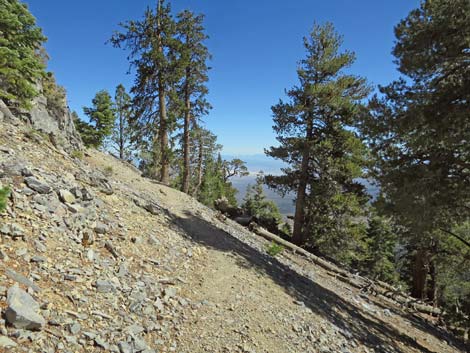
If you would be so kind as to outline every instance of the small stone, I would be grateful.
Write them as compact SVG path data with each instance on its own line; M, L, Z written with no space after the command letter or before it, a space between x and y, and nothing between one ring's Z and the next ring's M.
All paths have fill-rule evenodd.
M145 205L144 204L144 209L146 210L153 215L158 215L162 213L162 208L158 205L154 203L149 203Z
M87 254L87 256L86 254L88 260L91 261L93 261L95 258L95 254L93 250L94 249L88 249Z
M132 347L129 343L125 342L121 341L123 342L119 342L118 345L120 352L121 353L131 353L133 352L133 348Z
M21 170L22 175L25 177L32 177L33 175L32 171L29 168L25 167Z
M101 338L100 337L96 337L94 340L96 346L97 346L106 350L110 349L109 348L109 344Z
M37 256L33 256L30 261L36 263L42 263L47 261L47 258L43 256L41 256L35 255Z
M29 188L41 194L47 194L51 192L52 188L46 184L31 176L25 178L25 182Z
M0 336L0 348L13 348L17 346L17 344L13 341L7 337L3 336Z
M62 202L71 204L75 202L76 200L75 196L69 191L64 189L60 189L58 195L59 193L59 198Z
M23 228L19 225L15 223L11 223L13 224L6 224L0 228L0 232L13 238L13 239L18 238L24 238L25 234L25 232Z
M107 225L104 224L100 222L98 222L94 229L97 234L106 234L106 233L108 229Z
M164 294L165 292L165 299L167 299L172 298L176 296L177 291L175 287L168 287L167 289L166 287Z
M69 211L73 213L84 213L85 209L85 208L80 205L76 204L66 204Z
M81 190L82 198L83 201L92 201L93 199L93 195L91 195L91 194L86 188L82 188Z
M126 327L125 331L130 334L135 336L140 334L141 333L145 331L144 327L141 326L137 324L133 324L127 327Z
M7 304L8 306L5 312L6 321L15 327L15 328L31 330L39 330L45 325L45 321L43 317L37 313L39 305L30 295L15 285L8 290L7 297Z
M144 351L148 349L148 347L146 343L143 339L136 337L134 337L134 347L136 352L140 352Z
M81 325L78 323L74 323L70 325L69 330L72 335L76 335L81 329Z
M115 285L111 282L106 280L102 280L100 279L96 281L95 285L98 292L102 293L106 293L113 292L115 289Z

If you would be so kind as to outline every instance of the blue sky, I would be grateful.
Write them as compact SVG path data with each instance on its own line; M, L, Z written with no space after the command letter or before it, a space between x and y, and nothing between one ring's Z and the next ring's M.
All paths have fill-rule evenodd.
M344 37L344 48L356 51L357 61L350 71L368 78L371 84L386 84L398 76L391 53L394 41L393 28L413 8L419 6L419 0L398 0L388 1L366 0L236 0L232 1L210 0L173 0L172 5L175 12L186 8L206 14L206 29L210 38L207 43L212 56L209 89L209 99L214 108L206 119L207 127L217 134L226 154L251 154L262 153L263 149L275 143L270 107L284 95L284 90L296 84L296 64L304 55L302 39L309 31L315 21L321 23L330 20ZM58 82L66 88L70 107L83 116L82 107L89 105L95 93L101 89L107 89L113 94L116 86L122 82L128 89L132 85L133 75L127 75L128 65L125 52L105 44L120 22L130 19L140 19L147 5L155 6L156 1L138 0L84 0L76 1L54 0L28 0L27 3L49 39L46 45L50 58L49 69L56 74Z

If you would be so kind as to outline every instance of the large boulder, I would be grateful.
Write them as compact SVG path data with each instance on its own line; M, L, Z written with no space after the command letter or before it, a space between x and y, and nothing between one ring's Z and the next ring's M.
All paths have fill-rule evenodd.
M6 321L10 324L19 329L36 330L40 330L46 323L44 318L37 312L39 309L39 304L26 292L16 285L9 288L7 294L7 304L8 306L5 312Z

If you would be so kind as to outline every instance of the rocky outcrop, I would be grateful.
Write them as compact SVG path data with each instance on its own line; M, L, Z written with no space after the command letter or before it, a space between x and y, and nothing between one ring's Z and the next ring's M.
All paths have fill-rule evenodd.
M75 127L72 115L68 107L64 105L63 109L56 109L54 110L48 109L47 98L41 95L33 100L31 108L27 110L19 110L15 111L11 109L0 99L0 123L3 121L17 125L21 123L25 123L33 129L46 135L55 146L63 149L69 152L73 150L79 150L83 149L83 143L79 134Z

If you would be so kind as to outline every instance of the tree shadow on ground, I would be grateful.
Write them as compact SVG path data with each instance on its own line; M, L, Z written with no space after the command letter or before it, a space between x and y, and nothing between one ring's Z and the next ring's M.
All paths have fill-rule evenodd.
M388 323L369 313L365 309L351 304L333 292L290 268L276 259L248 245L221 229L191 213L187 212L184 217L173 216L174 221L195 242L219 251L232 253L237 255L239 265L252 268L261 273L268 276L277 284L282 287L294 300L302 302L313 312L320 315L345 332L349 332L349 336L367 347L380 350L385 353L395 353L404 352L403 346L413 348L421 352L429 353L434 352L420 344L412 337L399 331ZM414 319L417 328L422 331L434 336L439 339L445 339L457 349L464 351L459 342L457 342L449 335L444 336L444 332L440 332L432 326L423 324Z

